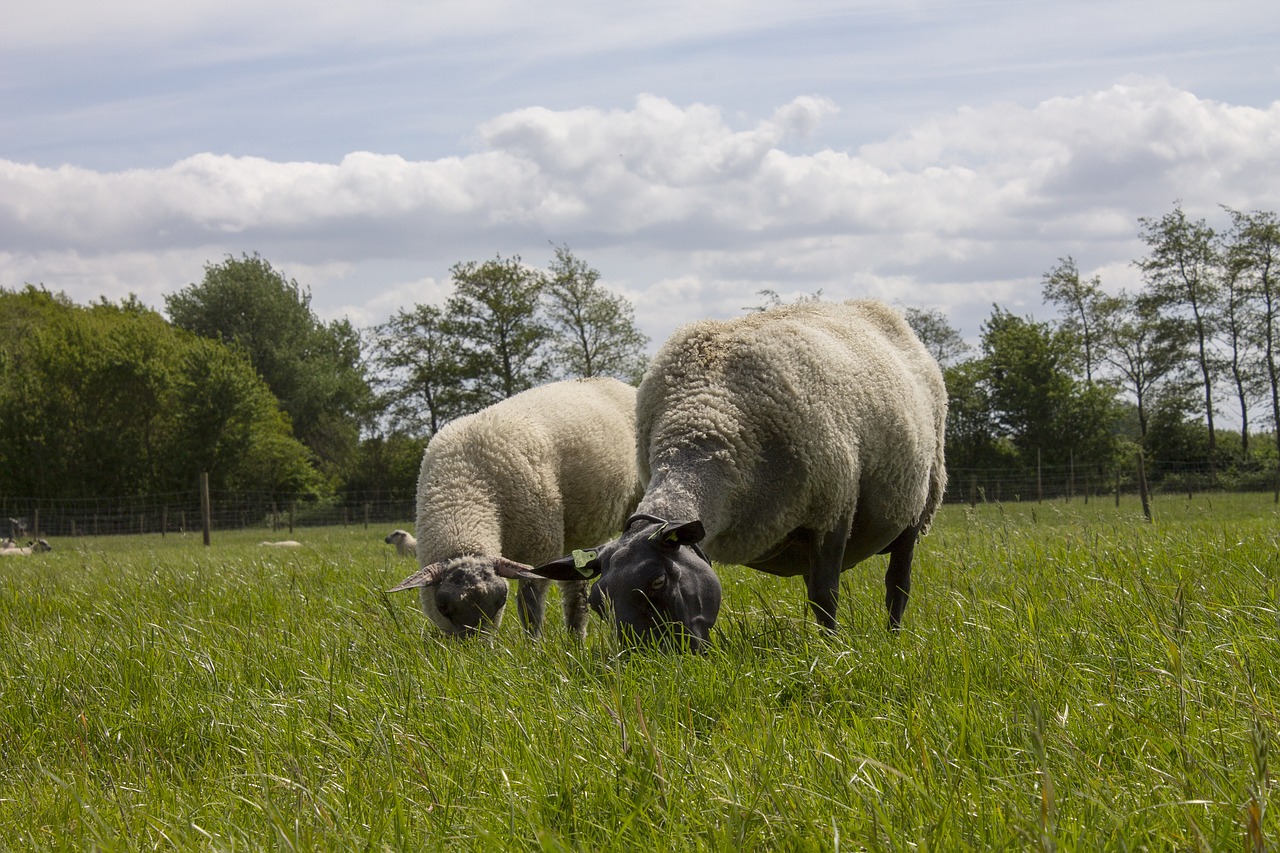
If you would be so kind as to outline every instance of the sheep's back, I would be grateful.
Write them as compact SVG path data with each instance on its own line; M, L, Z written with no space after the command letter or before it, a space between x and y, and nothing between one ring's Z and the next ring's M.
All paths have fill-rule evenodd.
M899 315L879 302L849 302L789 306L725 321L704 321L683 326L660 351L640 388L637 406L641 475L647 480L658 470L702 459L718 482L705 493L722 495L726 504L722 528L706 542L709 554L726 562L741 562L758 556L798 527L832 530L853 506L887 522L910 524L932 514L932 469L941 459L941 424L945 414L945 392L937 366Z
M423 564L465 553L500 554L534 565L560 556L567 549L599 543L615 532L639 496L634 449L634 389L615 379L563 381L531 389L446 426L427 446L419 481L418 530L419 561Z

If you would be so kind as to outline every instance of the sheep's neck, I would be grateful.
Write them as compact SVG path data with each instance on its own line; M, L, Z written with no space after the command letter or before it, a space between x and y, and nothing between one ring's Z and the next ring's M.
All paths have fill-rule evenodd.
M726 478L730 465L716 454L689 450L684 451L670 459L655 462L647 489L637 508L637 512L649 514L676 522L701 520L710 539L724 529L729 520L725 511Z

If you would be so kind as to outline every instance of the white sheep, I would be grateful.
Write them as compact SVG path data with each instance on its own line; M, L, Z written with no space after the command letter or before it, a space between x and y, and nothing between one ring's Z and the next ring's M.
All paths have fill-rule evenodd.
M598 612L610 608L620 634L634 638L679 634L695 649L704 644L720 607L720 585L707 557L781 576L805 576L810 606L822 627L835 630L839 573L878 552L891 555L885 581L890 628L898 629L909 593L911 564L916 538L927 530L945 489L944 435L947 399L940 369L901 316L887 305L872 301L794 304L726 321L700 321L681 327L657 354L639 389L637 427L641 471L647 489L622 538L539 567L538 575L556 578L600 575L590 600Z
M268 540L259 542L260 547L283 548L299 548L304 546L299 541L293 540L276 540L274 541Z
M50 552L53 547L44 539L38 538L24 546L19 546L15 540L10 537L0 541L0 556L30 555L34 553Z
M416 540L412 534L402 529L396 529L385 537L384 542L387 544L393 545L400 556L416 556Z
M561 381L531 389L449 424L431 439L424 453L417 495L416 549L420 570L390 591L419 588L422 610L441 629L454 637L497 631L509 592L504 578L522 577L517 600L523 626L534 637L541 632L548 581L528 572L530 566L613 535L632 511L641 493L635 449L635 388L612 378ZM588 616L586 581L579 577L561 585L562 605L570 634L584 638Z

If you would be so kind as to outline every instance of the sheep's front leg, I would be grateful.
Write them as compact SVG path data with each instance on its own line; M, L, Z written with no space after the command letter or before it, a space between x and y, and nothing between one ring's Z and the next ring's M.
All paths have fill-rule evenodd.
M889 616L888 626L890 630L896 631L900 629L903 614L909 598L914 547L918 537L918 531L914 526L903 531L889 547L890 560L885 578L886 594L885 601Z
M828 631L834 632L837 628L837 612L839 584L844 554L852 518L835 530L813 535L810 546L809 571L807 577L807 590L809 604L819 624Z
M591 581L561 581L559 585L565 622L571 637L575 637L579 640L585 640L589 615L588 599Z
M546 593L551 581L547 580L541 581L519 580L518 585L518 610L522 625L529 635L536 638L540 635L544 618Z

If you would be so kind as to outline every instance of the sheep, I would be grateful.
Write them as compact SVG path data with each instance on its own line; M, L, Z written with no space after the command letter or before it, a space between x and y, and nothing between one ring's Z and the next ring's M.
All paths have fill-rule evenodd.
M536 568L537 577L599 577L589 597L596 612L610 612L621 639L641 641L668 637L701 651L718 614L722 589L710 561L744 565L778 576L805 576L809 605L821 627L834 632L840 572L878 553L890 554L885 581L890 630L899 630L909 593L912 557L917 537L927 531L945 490L944 439L947 397L939 367L900 315L876 300L788 305L726 321L701 321L682 326L658 352L639 388L637 406L638 459L647 490L620 538Z
M499 628L508 593L506 579L519 577L518 610L527 634L540 636L549 581L530 573L531 566L616 534L642 495L635 451L635 388L613 378L566 380L533 388L444 426L427 445L421 467L417 494L416 555L421 569L389 591L418 588L421 606L432 622L449 636L491 635ZM565 621L571 636L585 638L588 617L586 580L578 576L560 584Z
M394 546L400 556L416 556L416 540L412 534L402 529L396 529L385 537L384 542Z
M8 538L0 542L0 556L29 555L35 553L51 552L52 547L48 541L42 538L38 538L24 546L19 546L14 539Z
M259 542L259 547L290 548L296 548L303 547L301 543L295 540L284 540L272 541L268 540Z

